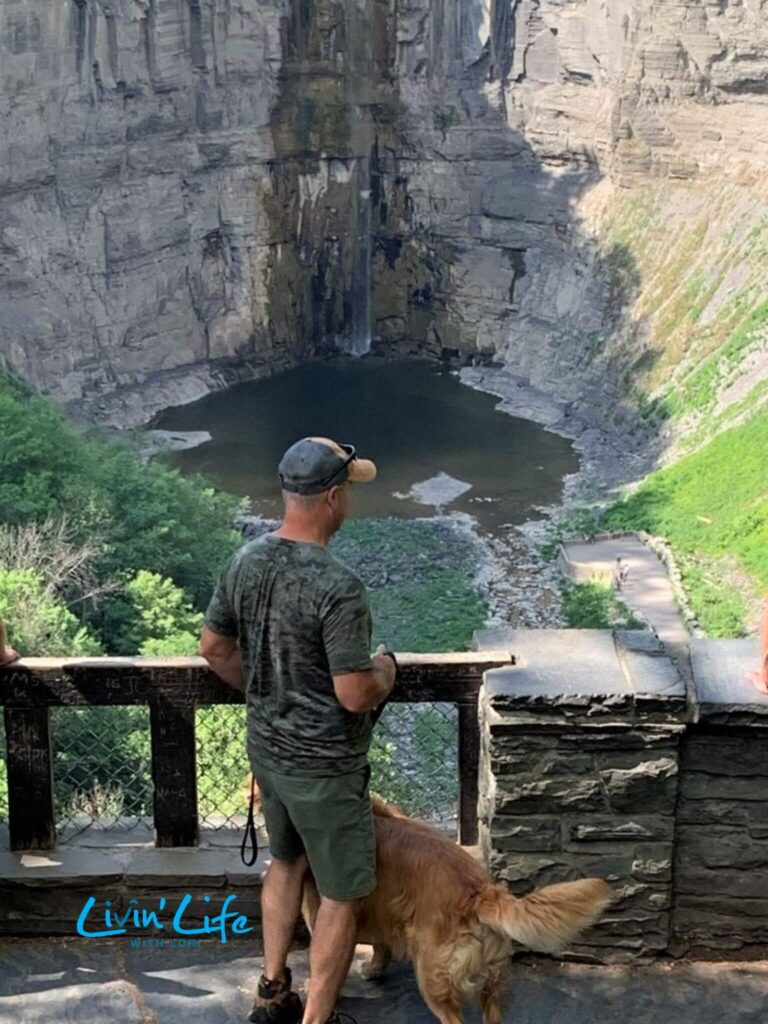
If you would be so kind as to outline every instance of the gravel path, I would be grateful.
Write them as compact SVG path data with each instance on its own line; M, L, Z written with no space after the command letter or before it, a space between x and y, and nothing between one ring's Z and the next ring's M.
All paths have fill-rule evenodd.
M663 641L684 642L690 637L679 611L665 567L658 557L639 540L628 538L591 542L568 542L563 545L571 561L604 572L612 573L618 556L629 566L629 577L618 595L630 608L648 621Z

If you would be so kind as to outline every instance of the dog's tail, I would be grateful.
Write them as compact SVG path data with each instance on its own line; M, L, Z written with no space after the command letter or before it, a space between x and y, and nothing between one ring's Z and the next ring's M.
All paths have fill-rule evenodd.
M376 794L372 794L372 806L374 815L380 817L389 817L402 818L406 816L402 810L395 805L386 802Z
M516 898L500 885L490 885L477 896L476 912L480 921L497 931L535 951L556 952L564 948L582 931L595 922L612 900L612 891L606 882L596 877L555 884L536 890L524 898Z

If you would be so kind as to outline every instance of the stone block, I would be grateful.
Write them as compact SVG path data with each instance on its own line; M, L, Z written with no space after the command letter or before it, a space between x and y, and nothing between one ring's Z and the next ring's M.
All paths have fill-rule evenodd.
M722 799L687 799L684 792L685 787L681 786L681 796L677 810L677 820L680 825L696 825L706 822L716 825L742 826L750 835L756 830L768 829L768 801L730 801Z
M681 796L688 801L721 801L729 803L745 803L762 805L768 801L768 770L765 775L743 778L687 772L682 775L680 781Z
M657 842L663 840L671 842L674 832L674 818L670 816L656 815L652 816L640 815L624 818L619 816L601 817L593 815L564 822L564 828L569 840L565 848L578 850L583 844L594 843L626 842L633 843Z
M497 780L496 812L505 815L552 813L582 811L599 811L608 809L603 787L597 779L580 779L574 780L557 778L532 781L515 781L503 779Z
M647 813L655 811L672 812L677 790L677 762L671 758L661 758L657 760L644 762L628 770L619 769L607 770L601 773L606 789L611 810L627 813L636 810Z
M567 751L561 753L553 749L539 755L507 754L506 744L498 743L492 747L491 769L496 776L508 776L531 773L535 776L559 776L582 775L593 769L593 757L588 754L580 754Z
M768 774L768 734L764 735L757 730L755 735L736 737L690 733L686 737L682 747L682 760L683 770L713 775L738 776L761 776L765 778Z
M730 869L712 869L678 864L675 881L675 887L681 901L684 894L695 896L707 897L714 901L725 898L732 898L736 900L763 900L767 915L765 924L768 928L768 867L746 870Z
M485 685L492 704L502 706L529 698L597 697L614 695L629 696L630 688L617 656L612 634L599 630L504 630L502 646L514 654L517 663L513 668L492 670L486 673ZM476 646L480 649L488 646L493 638L499 643L498 631L489 630L477 635Z
M132 856L132 852L73 848L56 848L51 851L0 852L0 877L4 882L11 882L38 888L54 888L81 883L97 884L102 883L114 885L121 882Z
M227 882L226 871L229 855L215 850L175 848L143 850L134 854L125 873L125 881L128 886L146 887L172 884L176 889L199 885L215 888L223 887Z
M555 818L527 818L519 822L515 819L496 817L490 828L490 840L496 850L503 852L511 851L522 852L550 852L559 850L561 846L561 830L559 821Z
M679 826L677 832L677 853L680 863L680 869L683 873L691 867L701 867L713 869L730 868L749 870L768 866L768 848L762 838L756 839L750 836L744 829L703 824Z
M759 661L759 645L756 639L731 640L693 639L690 644L691 665L700 719L706 721L751 725L768 726L768 696L759 693L747 678L747 674Z
M653 882L670 882L672 877L672 845L659 846L649 845L636 855L631 867L631 873L632 877L642 881Z

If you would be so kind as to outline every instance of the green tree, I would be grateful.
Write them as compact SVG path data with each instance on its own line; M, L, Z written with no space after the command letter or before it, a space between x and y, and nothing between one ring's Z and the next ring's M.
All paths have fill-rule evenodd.
M0 616L6 624L11 642L21 654L61 656L96 655L103 652L100 644L64 603L46 593L46 584L42 576L33 570L18 569L12 570L0 569Z
M130 580L125 589L129 604L128 618L124 628L124 641L127 653L138 653L144 655L172 656L191 655L196 653L199 634L203 624L203 614L195 610L187 600L184 591L171 580L149 571L141 570Z
M98 551L91 564L96 584L124 585L147 567L184 590L187 600L199 610L203 609L222 565L240 541L232 525L241 500L216 490L201 477L187 478L157 459L146 466L130 443L110 440L93 431L84 434L68 424L52 404L6 374L0 373L0 524L21 525L66 516L72 544L88 544L98 537ZM92 632L98 632L107 650L115 652L126 647L127 639L120 630L130 618L124 606L111 609L112 601L89 602L84 616Z

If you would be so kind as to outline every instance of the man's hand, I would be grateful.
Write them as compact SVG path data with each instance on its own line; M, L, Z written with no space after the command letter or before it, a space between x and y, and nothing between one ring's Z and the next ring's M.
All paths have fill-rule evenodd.
M747 674L747 679L761 692L768 695L768 658L766 656L762 669L756 671L752 671Z
M20 658L19 653L12 648L7 642L7 636L4 622L0 617L0 667L10 664Z
M760 692L768 694L768 596L767 594L761 624L761 668L756 671L748 673L747 678Z
M20 659L21 655L11 647L5 644L0 651L0 668L4 667Z
M372 659L373 667L361 672L333 676L335 693L339 701L345 709L354 713L362 713L374 709L390 695L395 682L396 670L393 660L381 653L385 648L380 644Z
M213 671L224 681L234 688L242 692L245 688L242 661L237 638L216 633L204 625L202 632L199 647L199 654L206 660Z

